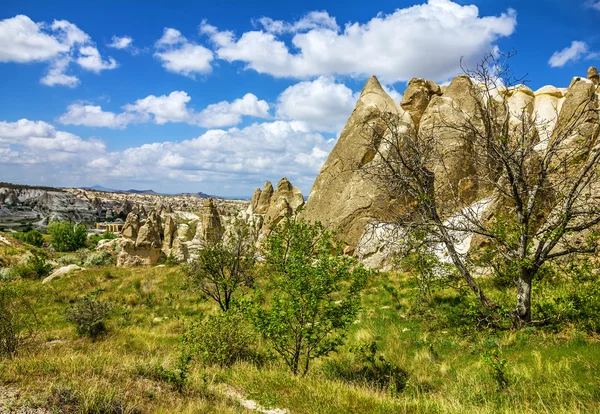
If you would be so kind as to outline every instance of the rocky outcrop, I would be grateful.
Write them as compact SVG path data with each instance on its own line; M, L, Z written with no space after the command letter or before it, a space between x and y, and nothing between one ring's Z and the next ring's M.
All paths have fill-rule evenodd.
M383 111L398 126L401 134L410 134L417 139L432 138L436 152L443 156L430 167L435 174L435 188L439 214L444 219L450 219L459 212L484 200L495 200L492 186L481 177L494 178L493 163L489 161L489 154L475 153L465 138L483 132L485 128L518 128L521 120L535 121L534 139L538 140L533 157L542 154L555 138L569 136L564 145L567 151L575 147L582 152L582 160L597 141L600 134L599 103L600 95L598 71L593 67L588 70L587 78L575 77L568 88L545 86L534 92L526 86L520 85L509 89L500 87L490 90L465 75L458 76L447 86L441 88L430 81L416 78L410 81L399 106L387 95L373 76L367 82L353 112L332 151L316 179L303 212L304 218L342 228L344 240L348 242L346 253L354 253L375 267L381 265L389 254L390 225L409 200L397 200L366 178L360 171L375 161L380 153L385 153L387 149L371 139L368 129L377 129L377 119ZM508 124L485 125L479 115L480 109L500 102L507 104L498 106L498 113L506 117ZM486 210L497 210L499 201L486 202ZM483 91L492 93L492 99L483 99ZM372 145L378 145L376 152Z
M345 252L352 253L367 223L392 216L399 203L389 193L366 180L361 168L373 160L377 153L367 145L369 140L364 127L366 123L378 121L381 111L395 117L406 129L415 128L410 114L403 109L385 92L376 78L372 76L364 86L356 106L332 151L315 181L301 216L310 221L319 221L336 227L341 226L348 245Z
M409 113L415 126L419 125L422 115L428 106L431 99L434 95L438 96L442 95L441 88L432 81L419 78L413 78L409 83L403 95L401 104L400 105L405 111Z
M60 268L56 270L48 276L42 281L42 285L43 284L53 281L52 280L61 278L70 273L76 271L82 271L86 269L84 268L74 264L70 264L72 265L65 266Z
M0 186L0 203L5 205L3 211L0 215L0 227L9 227L23 225L30 225L40 228L45 228L50 221L72 221L91 225L96 221L97 211L88 200L78 198L68 192L55 189L12 185L5 187Z
M141 226L140 222L140 218L135 212L130 212L127 216L126 220L122 229L121 234L124 237L129 239L136 240L140 226Z
M258 214L266 214L267 211L270 205L271 199L274 191L272 185L270 181L266 181L266 182L263 188L260 192L258 196L258 200L254 209L254 212Z
M221 238L223 233L223 229L217 209L212 199L206 199L201 214L201 224L199 228L202 240L209 245L217 243Z
M300 190L292 185L288 179L284 177L278 182L277 187L271 198L269 206L266 212L264 221L268 226L276 225L287 215L291 215L304 205L304 199Z
M171 216L167 216L164 220L164 227L162 247L162 251L168 256L171 251L175 235L177 228L173 219Z

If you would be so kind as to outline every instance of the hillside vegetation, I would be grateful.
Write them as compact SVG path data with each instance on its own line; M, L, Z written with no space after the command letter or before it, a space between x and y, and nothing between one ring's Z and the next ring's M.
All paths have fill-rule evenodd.
M169 267L137 268L91 267L45 284L33 279L1 280L0 290L16 292L24 312L33 311L27 339L13 356L0 359L0 411L34 408L41 412L109 413L250 412L240 402L240 398L251 399L264 408L284 409L291 413L403 413L499 413L587 413L600 411L600 298L597 278L588 267L547 269L537 286L534 318L540 322L521 330L513 330L510 317L483 315L474 297L461 288L457 288L452 277L425 284L414 271L372 274L362 292L361 309L338 352L316 359L305 376L292 374L286 364L268 349L264 340L255 335L243 357L228 366L196 354L187 362L183 338L189 327L221 313L218 305L191 288L179 265ZM110 305L105 331L92 338L79 335L64 314L85 299ZM0 244L0 257L4 266L14 263L31 250L54 261L65 254L48 253L3 235L12 245ZM495 277L480 280L497 304L511 310L513 290ZM265 276L258 273L256 284L261 287ZM390 377L399 379L398 386L390 386Z

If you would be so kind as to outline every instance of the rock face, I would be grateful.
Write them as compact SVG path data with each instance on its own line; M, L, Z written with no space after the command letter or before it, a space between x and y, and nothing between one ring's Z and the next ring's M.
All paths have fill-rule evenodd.
M209 245L217 243L222 238L223 230L218 212L212 199L206 199L204 202L204 206L201 213L202 220L200 228L202 240Z
M304 199L301 191L297 188L292 186L288 179L284 177L278 182L277 187L272 196L264 220L267 225L276 225L287 215L292 214L304 205Z
M162 251L168 256L171 251L177 228L173 219L171 216L166 216L164 223L164 234L162 246Z
M139 216L133 212L128 215L122 233L122 238L116 239L110 243L105 243L98 247L99 250L113 251L117 250L117 266L129 267L140 266L152 266L156 264L161 254L161 249L163 245L163 236L160 216L155 211L151 211L147 219L142 223Z
M305 219L343 227L344 239L348 242L347 253L352 253L367 223L380 220L384 217L390 219L398 203L385 191L378 188L368 181L360 171L361 167L373 160L375 152L367 146L368 138L363 127L365 123L377 120L380 110L395 116L408 127L414 127L410 114L403 109L385 92L376 78L372 76L364 86L355 108L332 151L316 179L302 214Z
M255 207L254 211L258 214L265 214L269 208L272 196L274 191L272 185L270 181L266 181L266 182L262 190L259 190L260 192L258 196L258 200ZM256 190L254 194L258 193Z
M11 185L6 187L0 186L0 205L5 205L0 214L0 227L10 227L28 224L38 228L45 228L50 221L71 221L89 224L96 222L97 212L88 200L78 198L68 192L57 189L43 188Z
M85 270L85 268L72 264L70 265L66 266L60 268L56 270L42 281L42 284L44 284L56 279L60 278L74 271L81 271Z
M483 85L475 84L468 76L459 75L446 87L439 87L433 82L422 79L411 79L399 106L388 96L374 77L368 80L352 113L335 146L316 179L303 212L304 218L342 228L344 240L348 242L346 253L354 253L373 267L381 267L391 253L390 240L394 221L399 211L409 200L398 200L366 179L360 170L376 159L378 153L385 153L386 149L379 144L378 152L368 147L369 137L364 125L372 127L382 111L393 117L405 134L419 134L412 137L431 137L444 162L429 167L435 172L435 188L440 217L448 220L463 209L494 197L493 191L479 178L490 173L484 158L490 155L474 153L464 136L481 132L485 126L478 115L478 109L495 102L482 100ZM505 100L507 106L498 110L506 110L508 128L516 128L523 117L535 123L534 135L540 140L534 149L541 154L557 136L569 135L566 145L591 150L600 135L599 88L600 77L596 68L590 67L586 78L575 77L568 88L545 86L534 92L524 85L494 90L494 99ZM497 203L489 202L487 209L497 208ZM473 128L461 130L460 126L467 123Z

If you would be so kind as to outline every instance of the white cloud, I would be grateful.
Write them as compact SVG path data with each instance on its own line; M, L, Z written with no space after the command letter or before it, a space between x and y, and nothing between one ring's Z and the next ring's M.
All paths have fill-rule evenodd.
M156 96L150 95L131 104L127 104L122 107L123 111L118 114L113 112L105 111L99 106L77 103L70 105L65 113L58 118L59 123L98 127L123 128L132 123L137 122L152 121L157 124L164 124L170 122L181 122L208 128L225 127L240 124L244 115L259 118L270 118L268 102L259 99L253 94L248 93L243 97L232 102L222 101L218 103L209 105L199 113L188 107L191 97L184 91L174 91L167 95Z
M39 81L43 84L50 86L61 85L75 88L79 83L79 79L75 76L66 73L71 63L76 62L81 68L98 73L103 70L113 69L117 67L116 61L111 57L107 61L103 59L89 36L74 24L64 20L56 20L50 25L43 23L35 23L28 16L22 15L0 21L0 62L14 62L18 63L39 62L49 62L47 74Z
M573 41L569 47L567 47L560 51L556 51L551 57L548 62L551 67L562 67L571 61L575 62L580 60L584 58L590 58L596 54L591 53L587 44L587 43L580 41Z
M168 122L189 122L191 114L186 104L192 99L183 91L174 91L167 95L158 96L150 95L145 98L137 100L134 104L128 104L123 107L126 111L133 112L148 116L152 115L155 123L160 124L164 124Z
M126 113L116 114L112 112L104 112L100 106L88 105L84 105L77 103L68 106L67 112L58 118L58 122L63 124L82 125L96 127L123 128L129 124L136 121L139 117L131 113Z
M268 32L279 34L284 33L294 33L311 30L312 29L320 29L339 30L339 27L336 22L335 18L330 16L326 11L312 11L298 21L291 23L279 20L274 20L268 17L262 17L256 21Z
M243 116L249 116L261 118L270 118L268 102L259 99L253 94L247 93L242 99L237 99L230 103L225 101L210 105L199 113L194 118L196 123L201 126L209 128L222 127L240 124Z
M109 61L103 61L98 50L94 47L88 46L80 47L79 51L81 55L77 60L78 64L85 69L92 71L99 74L102 70L109 70L113 69L117 67L117 63L113 58L109 58Z
M34 22L28 17L23 15L18 15L13 18L6 19L0 21L0 62L12 62L23 63L39 61L46 61L61 53L68 52L69 46L59 42L57 38L41 31L41 25Z
M130 183L144 182L153 187L157 185L172 189L173 181L189 189L190 183L203 182L209 184L201 189L222 195L227 186L235 186L237 194L250 194L255 186L262 184L266 178L273 180L286 176L307 193L318 171L334 144L334 140L327 140L322 135L297 129L292 122L278 121L256 123L244 128L212 129L195 138L178 142L157 142L129 148L115 152L109 152L102 140L84 139L64 131L55 131L54 127L41 121L36 122L25 119L15 122L0 122L0 138L10 137L12 147L0 145L0 167L11 166L3 169L10 172L5 178L19 177L20 181L39 182L40 177L46 177L51 185L90 185L89 179L95 182L117 181Z
M374 74L387 83L408 80L416 76L437 80L445 80L461 71L459 64L462 55L466 64L477 62L483 54L493 49L495 41L499 38L511 35L516 27L516 12L511 9L501 15L480 17L477 6L462 6L449 0L430 0L425 4L399 9L391 14L379 14L366 23L347 23L341 31L334 27L331 20L323 19L312 28L308 25L293 36L291 48L277 35L281 32L300 30L293 24L280 23L267 19L261 20L269 31L262 30L245 32L238 38L231 32L218 30L211 26L201 32L209 35L214 45L217 56L229 62L240 61L246 63L246 68L278 77L302 78L323 75L348 75L364 77Z
M156 51L154 56L161 60L164 68L172 72L194 78L195 74L203 74L208 73L212 70L211 63L214 57L212 51L200 45L190 42L177 30L170 28L165 28L162 36L155 44Z
M347 86L335 82L331 77L320 77L313 81L307 81L298 83L289 87L278 96L277 116L284 119L299 121L305 123L307 129L316 131L337 132L341 130L355 106L358 96Z
M117 36L113 36L111 42L112 43L107 44L107 46L112 48L119 49L126 49L132 45L133 40L131 37L127 36L123 36L121 37Z

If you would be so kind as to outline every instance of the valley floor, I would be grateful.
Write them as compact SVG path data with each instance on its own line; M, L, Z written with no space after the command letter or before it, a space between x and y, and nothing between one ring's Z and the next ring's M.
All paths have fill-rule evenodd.
M500 329L473 330L468 322L469 308L463 307L457 296L447 292L437 296L435 306L427 303L417 311L413 305L417 287L412 277L400 274L382 274L374 276L363 295L363 309L349 332L347 342L336 354L316 360L306 377L295 376L277 359L266 358L260 363L240 362L229 368L205 366L194 360L185 386L179 391L171 383L152 374L159 365L167 369L176 365L183 329L192 319L218 311L214 305L189 289L178 267L139 269L107 267L89 269L46 284L31 279L10 282L24 289L39 321L32 342L13 358L0 360L0 412L147 413L239 413L243 412L308 413L581 413L600 412L600 342L597 336L568 324L556 329L529 328L519 331ZM408 384L402 392L393 394L359 383L348 383L335 375L355 358L352 347L375 340L384 357L408 372ZM77 336L64 317L65 308L90 293L113 304L113 312L108 324L108 333L95 341Z

